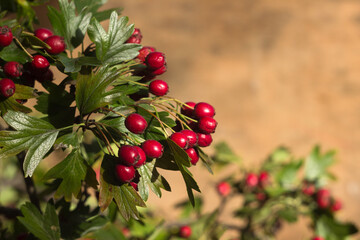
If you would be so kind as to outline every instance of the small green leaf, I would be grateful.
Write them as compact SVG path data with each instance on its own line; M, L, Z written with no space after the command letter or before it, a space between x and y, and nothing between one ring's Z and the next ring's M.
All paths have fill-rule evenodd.
M10 111L5 115L4 120L17 131L0 131L0 153L0 159L13 156L25 150L27 150L23 166L26 177L32 175L36 167L53 145L55 141L59 131L56 129L49 123L34 117L31 117L23 113Z
M335 162L335 151L330 151L326 153L323 156L320 152L320 147L316 146L312 151L310 155L306 158L305 165L305 178L310 181L313 181L322 177L327 174L327 168Z
M134 58L138 55L138 51L141 49L141 45L137 44L125 43L125 42L132 34L134 30L134 26L132 25L127 26L128 21L128 17L121 17L118 21L118 15L115 11L111 13L108 34L95 18L92 18L88 30L88 34L92 42L94 42L96 46L96 55L99 60L104 64L109 64L114 65L120 62L130 60Z
M171 189L165 178L159 174L155 167L155 160L151 162L148 162L144 165L138 168L138 171L141 177L138 186L140 195L145 202L146 200L147 202L149 190L148 192L148 185L152 191L160 198L162 194L160 188L162 188L168 191L171 191Z
M117 97L121 95L121 92L114 91L114 89L107 91L107 89L116 79L120 73L113 69L103 68L96 73L89 75L78 75L76 86L76 102L80 113L85 114L89 113L97 109L105 106L111 103Z
M65 73L75 73L80 71L82 66L99 66L102 64L101 63L96 57L92 57L84 56L76 58L70 58L65 55L67 54L59 54L58 57L58 61L61 62L64 67L65 67L64 70Z
M277 172L275 177L277 182L282 186L286 188L290 188L294 186L296 180L297 174L297 173L302 165L303 163L303 161L299 160L301 161L294 161L287 164L283 165L281 169Z
M120 230L112 224L109 224L104 227L98 230L92 234L92 238L93 237L97 240L105 240L103 239L110 240L125 240L127 239Z
M344 240L348 239L347 237L354 234L358 232L358 230L356 226L350 223L343 223L339 222L335 219L332 217L326 215L322 215L319 219L317 219L315 223L315 227L316 233L320 236L321 236L327 240Z
M9 46L5 47L0 50L0 58L7 62L11 61L15 61L19 62L23 64L29 61L30 61L30 57L21 49L14 43L14 40Z
M236 155L229 146L226 142L220 142L215 145L215 154L213 157L213 161L218 164L225 165L231 163L235 163L240 164L241 162L241 158Z
M44 180L53 179L57 178L62 179L62 181L57 190L54 197L57 198L64 196L66 201L71 201L73 195L77 197L81 189L81 185L85 178L88 171L94 171L87 163L83 158L78 150L72 152L62 161L47 172L44 177Z
M28 202L21 206L21 211L24 217L18 217L18 220L34 235L41 240L60 240L60 232L59 221L55 209L53 205L49 203L47 203L44 215L42 215L38 209L31 203Z
M88 12L92 13L95 18L100 22L108 19L113 11L115 11L118 13L122 12L120 8L115 8L109 9L102 11L98 11L99 8L107 2L107 0L74 0L77 12L83 12L88 13Z

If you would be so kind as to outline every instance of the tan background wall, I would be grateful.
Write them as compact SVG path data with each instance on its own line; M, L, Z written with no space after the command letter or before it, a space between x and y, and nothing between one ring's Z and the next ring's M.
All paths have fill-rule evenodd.
M359 172L360 160L360 26L360 2L353 0L338 1L334 0L217 0L130 0L124 1L110 0L106 7L125 7L123 14L128 16L143 32L143 44L153 46L166 53L168 65L168 72L160 78L169 82L171 95L186 101L204 101L212 103L216 108L216 118L219 124L214 141L226 140L245 161L247 165L252 166L264 158L271 150L280 145L285 145L291 148L296 155L305 156L314 144L319 143L326 149L337 149L339 161L333 169L340 180L331 186L332 191L344 202L345 209L339 213L341 219L350 220L360 224L360 209L358 203L360 199L360 176ZM169 216L169 207L186 196L184 183L174 185L181 179L170 176L169 180L173 187L173 193L167 194L160 200L153 198L150 204L161 208L160 212ZM213 187L216 179L197 166L193 171L206 198L206 203L209 210L217 201ZM291 230L280 233L279 239L304 239L309 236L303 227L295 227L296 234Z

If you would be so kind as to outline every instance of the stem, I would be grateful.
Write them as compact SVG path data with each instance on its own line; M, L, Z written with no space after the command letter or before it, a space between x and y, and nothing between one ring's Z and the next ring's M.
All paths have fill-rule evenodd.
M12 219L17 217L18 216L22 216L22 214L20 210L16 208L12 208L8 207L0 206L0 215L2 215L9 219Z
M112 112L116 114L125 118L126 118L126 116L120 113L108 108L103 107L102 109L108 111Z
M17 155L17 156L19 164L19 168L20 168L24 177L24 180L27 192L31 203L35 205L40 211L41 213L40 203L34 183L32 178L30 177L25 178L25 173L22 166L23 166L25 155L25 153L23 152Z
M101 133L104 138L104 140L105 140L107 144L106 146L109 152L110 154L111 152L114 157L115 155L115 153L113 151L110 143L106 136L98 125L99 124L94 123L96 128L97 128L97 130Z
M32 58L32 56L24 47L19 40L15 37L14 38L14 39L17 45L31 58Z

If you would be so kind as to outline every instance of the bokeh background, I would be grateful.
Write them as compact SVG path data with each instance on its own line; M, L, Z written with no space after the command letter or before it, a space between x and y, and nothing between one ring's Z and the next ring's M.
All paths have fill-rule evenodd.
M216 106L216 118L219 123L214 139L215 143L224 140L243 158L246 165L254 167L275 148L280 145L288 146L296 156L305 156L311 149L314 144L321 144L323 150L336 149L338 153L338 161L332 171L338 176L338 181L330 186L331 191L344 202L344 210L338 213L341 219L353 221L360 226L360 176L359 171L360 161L360 2L353 0L289 0L196 0L109 0L104 8L117 7L124 7L123 15L129 16L131 22L143 32L143 45L153 46L167 54L168 72L160 77L170 84L170 95L186 101L206 101ZM180 175L166 174L174 192L164 195L162 199L152 198L149 205L171 220L176 212L171 209L174 204L186 198L186 190ZM206 207L210 210L219 202L214 189L214 184L223 174L211 175L199 165L193 171L205 198ZM306 222L284 228L277 239L305 239L311 235L306 230ZM230 210L224 219L230 219Z

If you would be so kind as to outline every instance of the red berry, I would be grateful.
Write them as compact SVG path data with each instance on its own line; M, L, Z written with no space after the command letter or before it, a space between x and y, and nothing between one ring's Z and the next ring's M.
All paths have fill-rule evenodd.
M315 188L314 184L309 183L305 182L304 181L302 188L303 195L304 194L310 196L314 194L316 189Z
M191 148L196 145L198 141L198 137L196 133L194 131L186 129L183 130L179 132L183 133L187 138L188 142L188 148Z
M216 187L218 194L224 197L228 196L231 192L231 185L227 182L223 181L225 182L220 182Z
M331 211L334 212L338 211L342 209L342 202L339 200L334 200L331 206Z
M140 146L135 146L135 147L138 152L140 157L138 161L138 162L133 166L137 168L145 164L146 160L146 155L142 148L138 147Z
M211 135L209 134L197 133L198 139L198 146L202 147L206 147L210 145L211 145L211 144L213 140Z
M215 114L215 110L213 106L207 103L203 102L200 102L196 104L194 108L194 114L197 118L208 117L213 117Z
M200 131L207 134L214 133L217 126L217 124L216 120L211 117L201 117L198 122L198 127Z
M159 158L162 156L164 148L163 147L158 141L154 140L146 140L146 141L142 143L142 148L145 153L147 157L152 158Z
M331 198L330 199L330 194L329 190L325 189L319 189L317 193L316 200L319 208L325 208L329 207Z
M259 177L259 182L261 187L265 187L269 182L269 176L268 172L264 171L260 173L258 179Z
M330 196L330 191L327 189L326 189L322 188L324 189L319 189L317 193L317 197L319 198L323 198L325 197L329 198Z
M15 85L13 81L7 78L4 78L0 80L0 92L3 97L7 98L12 96L15 92Z
M256 199L259 201L264 201L266 198L266 194L263 192L258 192L260 193L256 193Z
M164 73L168 70L167 69L166 65L163 65L163 66L148 73L147 75L150 75L148 76L152 77L163 74Z
M138 190L138 184L134 182L130 182L130 184L137 192Z
M254 187L258 185L258 176L254 173L248 173L248 175L246 177L246 185L249 187Z
M44 41L49 37L53 35L53 32L50 30L46 28L40 28L36 30L35 31L34 33L36 37L43 41Z
M48 37L44 42L50 46L50 50L48 47L46 50L47 52L51 54L56 55L66 50L66 45L63 38L59 36L55 35Z
M170 137L171 140L175 142L178 146L184 149L187 148L188 144L188 142L187 138L185 134L178 132L174 132L176 133L173 133Z
M194 108L196 104L195 102L186 102L185 105L182 106L181 111L182 114L189 117L193 117Z
M186 149L185 151L190 158L191 159L191 163L192 165L196 165L199 159L199 156L197 152L194 148L188 148L190 149Z
M169 88L167 83L165 81L161 80L155 80L150 83L149 88L150 93L151 93L157 96L163 96L167 94Z
M179 236L183 238L189 238L191 236L192 232L192 230L190 226L184 225L185 226L181 226L179 230Z
M134 113L127 116L127 118L125 120L125 125L127 129L131 132L136 134L140 134L144 132L147 127L147 123L143 116L139 115L141 114Z
M131 182L131 181L135 176L135 168L132 166L127 166L119 164L117 165L116 166L116 175L119 180L123 182Z
M140 30L139 28L135 28L133 33L130 37L126 42L127 43L133 43L140 44L142 39L142 35Z
M311 239L313 240L326 240L323 238L318 236L313 238Z
M119 148L118 155L120 159L123 164L129 166L134 165L139 161L140 157L139 153L135 147L130 145L124 145Z
M36 74L36 79L40 82L52 81L54 79L53 72L49 69L48 68L45 72L41 72L38 74Z
M151 69L158 69L164 66L165 64L165 57L163 53L161 52L152 52L151 54L150 52L146 58L146 62L145 60L147 66Z
M0 47L5 47L11 44L13 37L13 35L10 28L7 26L2 26L4 27L0 27Z
M5 64L3 68L5 74L9 77L14 77L12 78L20 77L22 75L23 71L23 65L19 63L14 61L10 61Z
M41 55L35 55L32 60L31 64L35 71L36 70L42 71L44 72L48 69L50 65L47 59Z
M137 57L140 61L144 62L148 54L150 54L150 53L155 51L155 48L147 46L144 46L143 48L139 50L139 55Z

